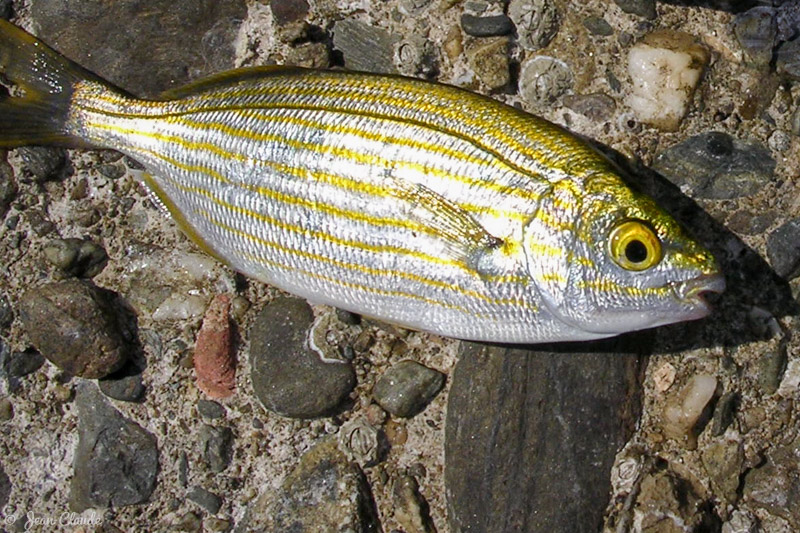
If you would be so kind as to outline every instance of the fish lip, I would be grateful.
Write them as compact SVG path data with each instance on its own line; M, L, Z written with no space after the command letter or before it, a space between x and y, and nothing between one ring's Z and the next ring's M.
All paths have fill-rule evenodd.
M703 296L708 293L722 293L726 287L725 277L719 273L711 273L709 274L704 274L694 278L677 282L671 282L669 285L676 299L683 303L697 308L704 315L710 313L710 306Z

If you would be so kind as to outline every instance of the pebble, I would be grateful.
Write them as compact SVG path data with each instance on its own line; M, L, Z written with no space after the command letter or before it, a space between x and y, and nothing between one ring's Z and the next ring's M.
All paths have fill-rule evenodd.
M710 480L714 495L725 500L728 505L732 506L740 499L737 492L740 482L740 476L744 468L744 455L742 444L736 440L722 439L713 442L703 448L701 455L701 459L706 472Z
M471 70L477 75L478 79L490 89L496 89L506 86L510 81L509 60L508 49L510 41L506 36L476 40L467 44L466 52L467 62Z
M232 525L230 520L213 517L209 517L204 520L203 524L206 530L213 532L225 533L230 531Z
M57 43L60 51L91 71L129 91L144 96L155 96L172 87L180 86L191 80L234 67L235 47L242 21L247 18L247 2L243 0L230 0L223 2L212 0L147 0L147 16L132 17L130 13L138 13L142 6L141 0L116 0L112 2L90 2L77 9L59 0L35 0L30 10L33 26L52 43Z
M786 280L790 280L800 276L800 248L797 244L800 240L800 218L795 218L789 220L768 235L767 240L767 252L770 264L778 275Z
M18 191L13 171L10 165L7 164L4 158L0 160L0 218L4 217L8 211L11 203L15 197Z
M776 163L767 148L760 144L741 141L721 132L706 132L689 138L658 155L652 168L677 185L688 195L697 198L720 199L729 199L752 195L758 191L773 178Z
M436 531L428 512L428 504L420 493L417 480L412 475L404 475L395 481L392 488L392 497L394 517L403 528L406 533L432 533Z
M373 396L375 400L381 407L392 415L407 418L411 417L423 410L443 387L446 375L411 360L406 360L397 363L387 370L378 380L373 389Z
M37 350L31 349L26 350L10 352L9 357L3 361L3 370L9 378L21 378L38 370L44 363L45 359Z
M330 67L330 56L327 44L322 42L309 42L295 45L286 52L286 64L308 68L316 68L318 69Z
M626 102L640 121L666 131L675 131L686 114L693 95L709 59L709 52L691 35L671 30L658 30L648 34L630 49L628 56L628 72L632 81L632 91Z
M51 240L43 247L43 252L48 261L60 270L63 275L70 277L92 278L101 272L105 267L108 261L108 255L103 247L87 239L68 238Z
M222 499L216 494L198 486L192 486L187 493L187 498L200 506L210 513L215 514L219 511L222 505Z
M66 154L65 150L61 148L34 146L25 146L17 149L17 153L20 159L21 163L20 167L23 180L31 180L38 183L43 183L47 181L57 181L62 177L61 172L65 165L66 161Z
M777 24L774 8L766 6L757 6L735 16L733 26L734 34L745 54L745 59L748 64L755 67L768 67L773 55L777 34Z
M734 392L726 392L720 399L715 407L711 423L711 434L716 437L722 435L733 422L739 407L741 399L738 393Z
M307 0L272 0L269 4L272 13L276 24L282 26L302 20L309 13L309 5Z
M472 36L479 37L504 36L512 32L514 27L510 18L506 15L502 14L498 15L481 17L469 14L462 14L461 19L461 26L465 33Z
M138 363L130 360L123 368L116 372L99 380L98 383L100 389L106 396L120 401L133 402L138 402L142 400L146 388L143 382L142 375L144 368L144 362Z
M615 100L611 97L603 93L594 93L585 95L566 95L562 100L565 106L575 112L585 116L591 120L599 123L607 121L613 117L616 106Z
M233 335L230 318L231 299L223 293L214 298L206 311L202 325L197 335L193 360L197 385L209 398L216 399L226 398L233 394L235 387L236 360L233 344Z
M546 47L556 35L559 29L559 15L554 2L547 0L511 0L508 6L508 15L516 27L519 45L524 49L534 51Z
M760 388L765 395L770 395L776 392L782 380L787 367L788 360L787 347L785 342L780 342L777 346L773 345L760 356L757 362L758 374L758 383Z
M584 26L593 34L599 36L608 36L613 35L614 31L610 24L602 17L595 16L591 16L586 18L582 21Z
M613 0L625 13L633 14L651 20L657 17L656 5L655 0Z
M394 52L394 47L400 40L400 36L395 35L382 28L373 26L352 18L348 18L336 22L333 27L333 41L334 47L342 52L345 67L351 70L389 74L398 72L393 62Z
M206 463L211 471L217 473L223 472L228 466L232 458L234 436L232 430L228 427L218 427L204 424L201 428L199 434L199 439L202 455Z
M775 445L767 453L766 460L759 466L749 471L744 477L742 493L742 499L759 509L788 521L792 531L800 530L800 508L797 504L797 495L800 484L800 462L796 459L800 453L800 437L796 437L793 441L783 445Z
M592 531L601 523L609 498L611 469L617 452L630 436L639 415L641 387L636 377L641 355L653 344L649 332L606 341L536 350L469 343L461 343L449 393L445 430L445 485L452 531ZM585 348L587 352L576 352L576 347Z
M573 75L567 64L560 60L549 56L536 56L522 64L519 85L520 94L523 100L535 108L549 106L571 89L573 82Z
M56 227L49 219L43 210L36 208L29 208L24 211L24 216L37 236L42 237L55 232Z
M690 449L694 449L696 445L696 437L701 428L696 427L703 413L716 392L717 384L716 378L710 375L700 374L693 376L685 386L668 400L663 411L663 431L670 438L681 441L685 441Z
M119 313L120 304L116 301L117 295L85 281L71 279L46 285L25 291L19 303L19 317L30 341L50 362L72 375L93 379L106 376L121 368L128 358L129 348L122 326L123 318Z
M108 403L92 382L82 382L78 384L75 402L78 410L78 441L74 456L73 475L70 487L70 510L81 512L89 508L115 508L142 503L148 500L155 487L159 464L157 444L154 436L134 422L124 417Z
M783 43L777 50L776 63L776 71L780 74L792 81L796 81L800 80L800 40L796 39L791 41Z
M258 313L249 332L251 375L254 392L262 404L270 411L292 418L311 418L325 415L333 410L348 396L355 386L355 373L350 362L323 362L318 355L307 346L308 333L314 321L312 310L305 301L297 298L281 297L273 301Z
M770 227L777 217L777 213L773 211L768 211L755 214L745 210L739 210L732 214L726 223L728 228L738 233L749 235L758 235L763 233Z
M14 415L14 409L11 400L7 397L0 399L0 422L7 422L13 419Z
M202 417L209 419L217 419L225 417L226 413L225 407L217 402L208 400L200 399L197 404L197 410Z

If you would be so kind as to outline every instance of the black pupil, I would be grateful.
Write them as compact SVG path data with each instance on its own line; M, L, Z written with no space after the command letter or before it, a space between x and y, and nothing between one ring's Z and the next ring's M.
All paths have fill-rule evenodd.
M632 240L625 247L625 258L632 263L640 263L646 260L648 255L647 249L644 243L639 240Z

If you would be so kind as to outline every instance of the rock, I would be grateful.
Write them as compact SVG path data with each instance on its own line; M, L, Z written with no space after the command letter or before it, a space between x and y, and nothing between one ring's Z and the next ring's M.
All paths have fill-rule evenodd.
M638 120L666 131L675 131L686 114L693 95L709 59L709 52L689 34L670 30L658 30L648 34L630 49L628 56L628 72L632 81L632 91L627 101Z
M376 402L384 409L393 415L406 418L411 417L423 410L442 388L445 381L445 375L411 360L405 360L394 365L379 378L373 389L373 396Z
M613 35L614 31L610 24L602 17L591 16L583 19L583 24L592 34L600 36L608 36Z
M770 395L776 392L783 378L788 362L787 346L785 342L781 342L776 346L772 346L763 353L759 358L757 362L758 372L758 384L762 391L766 395Z
M222 293L214 298L206 311L202 325L197 335L193 359L197 386L209 397L213 399L219 399L231 396L235 388L235 380L236 362L233 344L233 336L230 318L230 298Z
M555 3L547 0L511 0L508 7L508 15L516 27L519 45L526 50L536 50L546 47L556 35L559 29L559 18Z
M199 439L203 457L209 468L213 472L218 473L224 471L228 466L232 458L233 432L229 427L218 427L207 425L203 425L200 430Z
M187 498L200 506L210 513L215 514L219 511L222 505L222 500L218 495L198 486L194 486L187 492Z
M4 159L0 159L0 219L4 218L8 210L10 205L17 193L17 186L14 178L14 174L11 166Z
M346 454L348 458L362 466L371 466L379 462L382 450L381 445L380 434L377 428L362 418L357 418L348 422L341 427L338 433L339 444L340 450Z
M119 0L112 2L93 1L81 3L80 9L58 0L33 0L30 9L33 24L57 49L83 66L125 89L144 96L156 96L165 90L185 84L189 80L234 67L235 43L241 23L247 16L246 0L233 0L222 2L214 0ZM147 16L132 17L131 13L146 13Z
M118 312L120 305L115 294L97 287L89 282L72 279L46 285L26 291L19 302L19 314L23 327L34 346L53 364L70 374L91 379L103 377L121 368L127 359L129 351L127 340L131 335L122 328L123 319Z
M286 55L286 64L308 68L326 68L330 66L330 56L327 43L319 42L300 43L289 49Z
M498 37L476 40L468 44L466 49L467 61L470 68L489 89L497 89L508 84L510 80L508 47L510 42L507 37Z
M61 170L64 168L66 160L66 153L64 149L59 148L36 146L27 146L16 149L21 162L20 167L23 179L41 183L48 181L55 181L61 178Z
M542 107L551 105L572 87L573 79L572 73L567 64L556 58L545 56L537 56L522 64L519 84L521 98L534 107Z
M8 358L3 360L3 372L10 378L20 378L37 371L44 363L45 359L38 351L31 349L23 351L18 351L10 352Z
M772 266L777 274L786 280L790 280L800 276L800 249L797 245L800 240L800 218L795 218L786 222L770 234L767 239L767 252L771 266Z
M486 37L507 35L512 32L514 26L509 17L503 14L491 16L480 17L468 14L462 14L461 19L461 24L462 28L466 34L477 37Z
M738 210L726 221L726 226L730 229L738 233L749 235L758 235L763 233L770 227L777 217L776 211L769 211L758 213L754 213L744 210Z
M713 199L730 199L754 194L773 178L776 163L766 148L756 143L746 143L721 132L707 132L692 137L668 149L657 156L652 168L682 188L688 196Z
M307 0L272 0L269 4L271 10L276 24L281 26L300 21L309 13L309 5Z
M217 419L225 417L226 411L222 405L214 401L211 401L202 399L197 402L197 409L200 415L208 419Z
M225 533L230 531L232 525L230 520L222 519L214 517L208 517L203 521L203 525L207 531L214 532Z
M428 513L428 504L420 493L418 483L413 476L407 475L401 477L393 483L392 497L394 512L394 517L407 533L434 533L436 530Z
M76 403L78 410L78 443L75 451L73 475L70 487L70 509L79 513L91 507L105 508L132 505L147 501L155 487L158 470L158 451L155 437L135 423L127 419L112 407L92 383L84 382L77 386Z
M703 501L693 488L691 483L670 471L658 471L644 476L634 508L634 521L637 525L637 530L648 533L695 531L719 531L718 520L709 503Z
M12 487L11 482L1 463L0 466L0 509L5 509L8 503Z
M734 440L722 440L714 442L703 448L701 455L703 465L710 480L715 495L725 500L728 505L732 506L737 502L739 497L737 492L740 481L740 475L744 468L744 452L741 443Z
M89 240L73 238L51 240L44 248L43 252L48 261L59 269L65 276L72 277L92 278L101 272L108 262L108 255L103 247Z
M14 313L10 303L6 295L0 292L0 330L6 329L10 327L13 321Z
M774 447L768 452L766 461L760 466L751 470L745 475L742 492L742 501L764 510L789 522L792 530L800 530L800 506L796 505L797 497L800 492L800 464L797 459L800 454L800 436L788 445Z
M593 93L585 95L568 95L564 96L563 101L564 105L573 111L583 115L595 122L602 122L610 120L613 116L616 108L616 104L613 98L603 93Z
M133 402L139 402L144 396L145 388L142 377L143 365L130 360L123 368L116 372L99 380L98 383L100 389L106 396L120 401Z
M724 434L727 429L733 422L740 403L740 395L734 392L726 392L718 401L713 414L711 425L711 429L712 435L716 437Z
M771 60L776 42L777 30L777 24L774 7L758 6L736 15L734 21L733 27L736 38L745 53L746 62L755 67L768 67Z
M783 43L777 50L776 63L776 71L791 80L796 81L800 80L800 38L795 40Z
M265 517L272 525L264 531L290 531L294 533L314 533L324 531L348 531L363 533L379 530L369 487L360 469L348 460L346 456L338 450L336 438L326 437L302 456L298 464L286 478L273 500Z
M624 12L642 17L651 20L657 17L655 0L613 0Z
M759 533L761 529L756 518L749 513L739 509L737 509L732 512L729 520L722 525L721 533Z
M13 0L0 0L0 18L6 20L10 20L13 14Z
M319 355L307 347L308 333L313 323L313 314L306 301L296 298L278 298L263 309L255 319L249 333L251 374L254 392L263 405L268 409L284 416L295 418L310 418L325 415L338 406L349 394L355 386L355 374L350 362L323 362Z
M395 44L400 41L400 37L392 34L382 28L371 26L353 18L348 18L335 22L333 29L333 41L334 47L342 52L346 69L379 73L398 73L393 61Z
M696 446L696 436L702 428L696 427L710 402L716 392L717 382L715 377L703 374L693 376L682 390L670 398L664 408L663 417L663 430L668 437L681 441L686 441L689 448L693 450Z
M641 388L638 379L641 355L652 344L650 333L641 333L598 343L544 345L534 350L462 342L449 394L445 438L445 484L451 532L456 533L470 531L597 531L609 499L611 469L617 451L628 439L636 425ZM586 353L572 353L576 348L587 349Z
M55 232L55 226L48 218L46 214L42 209L34 208L29 208L24 211L24 216L37 236L43 237L51 233Z

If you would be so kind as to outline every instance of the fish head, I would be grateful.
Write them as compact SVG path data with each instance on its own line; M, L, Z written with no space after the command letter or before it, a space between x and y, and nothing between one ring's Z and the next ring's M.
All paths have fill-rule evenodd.
M529 271L548 310L587 339L605 337L642 329L706 317L711 309L704 297L709 293L721 293L725 287L725 280L712 254L684 231L679 224L651 199L630 189L615 174L605 173L588 180L565 196L556 194L544 201L539 209L551 212L549 225L537 220L528 224L525 237ZM536 253L536 243L547 241L553 253L546 257ZM561 220L561 224L553 224L551 220Z

